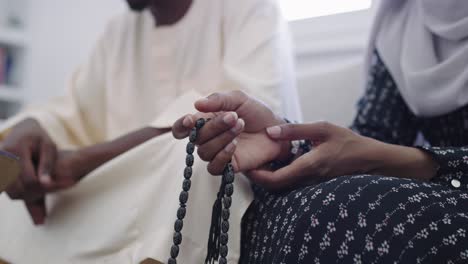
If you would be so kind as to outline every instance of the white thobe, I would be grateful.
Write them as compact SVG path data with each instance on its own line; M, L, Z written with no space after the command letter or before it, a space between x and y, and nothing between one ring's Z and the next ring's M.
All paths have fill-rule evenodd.
M5 129L26 116L36 118L60 148L78 148L109 140L146 126L161 128L171 126L176 119L187 113L195 113L192 102L213 92L240 89L262 100L276 110L285 112L291 118L299 118L291 52L286 27L275 2L268 0L195 0L185 17L175 25L156 27L149 11L138 13L126 13L112 21L98 42L88 61L74 73L70 81L68 93L42 106L31 109L6 123ZM91 173L73 188L47 197L48 219L44 226L34 227L22 203L10 201L6 195L0 196L0 257L15 264L52 263L138 263L149 257L165 263L169 255L185 160L185 141L176 141L169 133L153 139L108 162ZM206 172L206 164L196 159L193 181L184 228L179 263L202 263L205 257L212 207L220 181ZM236 263L239 256L240 240L240 220L252 198L248 181L240 174L236 180L234 198L232 208L228 263Z

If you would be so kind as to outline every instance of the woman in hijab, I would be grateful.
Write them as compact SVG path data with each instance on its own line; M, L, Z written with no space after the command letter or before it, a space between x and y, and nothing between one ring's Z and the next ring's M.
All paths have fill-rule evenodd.
M381 3L373 31L367 59L368 79L366 91L358 105L358 113L350 129L323 122L307 124L287 124L260 102L240 92L213 95L196 103L197 110L204 113L227 111L214 117L201 131L198 144L200 157L210 162L207 169L217 175L231 158L235 170L245 173L254 184L255 197L244 217L242 227L242 263L468 263L468 19L468 2L464 0L386 0ZM196 118L203 114L181 118L172 129L177 138L184 137ZM241 133L235 135L230 128L236 125L222 122L236 117L244 127ZM414 146L418 135L422 135L427 143L422 146Z

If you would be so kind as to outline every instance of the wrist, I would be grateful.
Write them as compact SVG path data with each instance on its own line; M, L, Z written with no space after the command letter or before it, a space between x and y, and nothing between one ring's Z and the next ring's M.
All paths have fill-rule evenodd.
M294 157L295 156L291 153L292 145L292 141L281 140L279 141L275 141L279 144L280 150L280 151L278 155L275 160L281 164L288 164ZM286 124L290 122L285 119L275 114L274 119L273 126Z
M88 151L88 148L82 148L84 149L75 150L73 154L73 160L71 165L72 167L72 171L74 171L74 177L77 181L80 180L96 168L96 166L94 166L93 162L94 160L94 163L96 158L92 155L91 154L93 153Z
M275 160L276 161L282 164L288 164L293 159L293 155L291 152L291 150L292 146L290 141L279 141L278 143L280 146L280 150L279 154Z
M416 179L428 181L429 180L436 176L437 170L437 164L433 158L427 153L417 148L384 143L380 142L380 146L374 155L378 158L375 161L372 173L381 175Z

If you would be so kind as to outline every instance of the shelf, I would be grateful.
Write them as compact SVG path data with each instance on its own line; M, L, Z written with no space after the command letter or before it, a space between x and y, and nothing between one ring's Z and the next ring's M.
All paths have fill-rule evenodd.
M21 30L13 29L2 27L0 27L0 44L11 45L9 46L18 47L24 47L26 43L26 39L25 34Z
M0 83L0 100L19 103L23 101L23 95L22 90L15 87L8 86L6 85L1 85Z

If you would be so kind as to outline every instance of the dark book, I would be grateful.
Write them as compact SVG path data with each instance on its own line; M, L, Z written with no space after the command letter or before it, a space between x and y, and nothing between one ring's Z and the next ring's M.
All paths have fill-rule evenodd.
M3 151L0 150L0 192L4 191L7 187L15 181L19 175L21 170L20 167L20 162L19 158L12 154L7 152Z
M14 62L12 54L6 48L2 47L0 47L0 84L10 84L12 81L12 76L13 62Z

